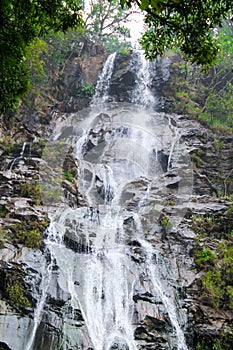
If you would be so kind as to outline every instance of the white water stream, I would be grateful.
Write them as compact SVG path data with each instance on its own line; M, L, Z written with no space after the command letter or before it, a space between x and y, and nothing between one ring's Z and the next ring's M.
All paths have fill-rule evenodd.
M171 349L188 350L179 317L178 306L174 299L171 287L162 274L158 272L158 268L153 258L155 249L144 236L147 229L144 223L147 217L148 210L152 210L152 220L156 220L164 203L157 204L153 190L158 184L158 179L163 176L164 171L158 157L166 148L168 156L167 168L169 169L176 154L175 150L179 145L179 139L164 117L152 111L156 101L149 89L149 65L138 55L138 73L135 89L132 94L132 105L107 104L109 87L114 66L115 55L110 55L99 78L89 115L81 120L79 127L84 131L78 137L71 136L78 164L79 188L87 203L84 207L75 209L59 207L49 213L51 222L48 233L46 245L59 271L58 286L69 295L69 305L73 311L80 310L85 324L79 330L71 325L68 316L64 314L62 349L127 350L136 350L138 346L134 336L137 320L135 306L133 299L135 292L144 288L140 277L146 268L152 292L160 299L172 327L169 343ZM46 296L49 291L50 275L49 275L40 300L35 312L33 333L28 343L27 350L33 349L33 339L42 314ZM132 246L130 242L137 239L144 257L141 265L132 259ZM66 237L76 242L77 249L73 251L63 244ZM130 231L126 226L127 220L134 222L134 229ZM144 108L150 108L150 112ZM169 288L169 294L165 288Z

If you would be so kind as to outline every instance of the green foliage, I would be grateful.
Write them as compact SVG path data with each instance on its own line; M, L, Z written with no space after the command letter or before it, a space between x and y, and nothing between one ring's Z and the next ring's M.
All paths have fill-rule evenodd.
M25 95L29 89L30 85L29 71L25 61L22 59L9 57L1 57L0 53L0 67L1 65L0 72L0 113L3 113L10 109L14 110L19 106L20 97L26 96Z
M229 16L229 13L232 9L232 3L227 0L215 1L214 0L208 1L208 6L204 0L198 1L187 0L179 1L139 0L141 1L129 0L121 0L121 5L129 5L136 4L145 12L146 16L145 21L148 28L141 41L143 47L148 58L153 59L162 54L168 49L177 47L191 63L196 63L204 69L210 65L216 60L219 50L219 46L214 36L213 29L221 24L221 22Z
M218 268L214 268L211 270L206 272L204 276L201 277L204 293L209 299L209 303L213 306L215 307L219 307L220 306L220 302L224 292L223 286L223 282L222 278L221 273Z
M8 211L7 210L5 206L4 205L0 205L0 218L5 218L7 214Z
M0 32L0 47L1 45L0 58L0 113L4 113L9 109L16 108L19 102L19 98L25 95L29 89L30 73L26 60L29 54L27 47L37 38L48 33L52 30L56 31L65 31L72 27L80 26L82 22L80 10L80 5L75 0L68 0L65 2L61 0L53 1L50 0L46 1L39 0L33 1L21 0L20 2L15 0L0 1L0 19L1 23Z
M215 148L218 152L224 147L224 142L222 140L218 139L214 139L214 143L213 144Z
M217 257L215 252L214 251L207 248L206 248L196 254L195 260L196 264L197 264L201 267L205 267L207 263L213 266L216 261Z
M6 235L5 231L0 231L0 249L3 249L4 247L5 239L5 235Z
M130 36L130 32L127 26L125 25L132 11L125 6L121 6L118 0L103 0L99 1L95 0L89 1L89 6L85 10L85 21L86 33L90 38L96 42L103 44L107 51L110 53L117 51L121 49L129 49L131 44L127 41Z
M201 250L197 249L194 255L195 262L199 268L202 268L205 272L201 278L203 293L208 299L209 305L216 307L233 308L233 242L230 240L221 240L214 250L207 247Z
M41 197L42 202L47 205L51 205L57 202L60 202L60 198L62 193L60 186L58 188L54 187L50 188L45 188L47 187L42 188Z
M228 66L233 58L233 25L231 20L224 20L221 26L217 30L216 40L218 41L220 49L220 55L219 55L216 63L219 64L223 65Z
M227 286L227 293L229 297L229 306L233 311L233 286Z
M219 30L219 36L218 41L225 49L220 52L222 56L218 56L217 65L209 70L209 74L204 74L195 66L188 65L184 63L178 65L176 61L171 68L174 73L174 78L171 79L169 97L173 102L170 109L174 112L183 114L187 114L200 120L202 124L211 129L216 133L221 134L231 134L233 130L233 75L232 71L233 57L233 44L229 45L225 45L223 39L228 42L233 43L233 32L231 23L224 22L225 26ZM224 34L221 34L223 30Z
M15 224L10 227L10 231L8 235L7 234L7 239L12 243L17 245L20 244L30 248L40 248L42 243L42 241L43 233L48 225L48 223L47 219L43 219L45 220L37 221L25 221L18 223Z
M119 38L119 36L115 34L109 34L109 35L101 37L99 40L99 41L105 48L108 53L112 53L116 52L123 53L127 52L128 53L131 48L131 43L123 40L124 39Z
M9 297L11 304L12 302L15 306L19 306L30 307L31 305L31 304L27 298L24 293L24 288L19 282L13 283L8 285L7 288L8 297Z
M41 184L34 182L21 182L20 185L20 195L24 197L28 197L33 199L35 204L38 205L40 204L41 192L42 188Z
M215 229L217 229L218 225L215 219L211 216L207 216L200 214L195 214L191 216L192 223L192 227L195 232L201 236L205 236L210 234L214 232Z
M229 129L229 133L233 131L233 87L232 83L228 83L225 88L220 91L214 91L209 94L208 98L204 112L200 113L198 117L200 121L205 121L213 130L223 132L223 128L225 127Z
M15 272L7 274L6 277L6 295L10 303L17 307L30 307L32 306L30 301L26 294L26 289L24 284L22 278L19 273Z
M41 59L42 55L46 53L47 49L47 45L45 41L41 39L37 39L31 43L26 49L26 54L27 64L30 71L31 77L31 81L34 82L41 82L44 78L45 74L44 70L44 66L45 62Z
M72 182L74 178L73 174L68 170L67 169L64 173L64 178L69 181Z
M130 49L126 48L124 48L120 47L118 51L119 51L119 53L123 55L128 56L130 55L132 51Z
M170 216L168 214L164 213L163 212L159 220L159 224L163 227L167 227L167 226L169 222Z
M197 245L193 253L195 263L198 269L202 269L203 274L200 279L202 287L202 293L206 298L206 302L213 307L227 309L232 309L233 303L233 245L232 224L227 217L227 209L224 214L208 216L197 214L192 216L192 228L197 234L196 241Z
M49 33L44 39L47 44L47 58L45 61L45 71L48 72L62 70L67 58L68 58L73 49L77 47L77 43L84 37L84 28L77 28L76 31L69 30L65 33L61 32L55 33Z
M84 87L80 90L79 95L83 97L90 97L94 95L95 90L95 86L86 82Z
M214 338L207 335L204 338L203 335L201 335L197 342L196 347L195 345L195 350L232 350L233 336L231 333L226 333L222 332L218 337Z

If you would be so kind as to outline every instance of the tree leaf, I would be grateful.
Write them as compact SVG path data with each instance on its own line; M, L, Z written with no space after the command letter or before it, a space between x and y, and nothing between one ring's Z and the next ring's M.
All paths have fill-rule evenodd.
M150 3L150 0L142 0L140 6L140 7L142 10L146 10L148 7Z

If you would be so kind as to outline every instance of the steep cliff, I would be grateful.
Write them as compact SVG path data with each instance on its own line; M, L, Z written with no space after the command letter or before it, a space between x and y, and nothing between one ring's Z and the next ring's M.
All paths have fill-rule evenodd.
M60 270L61 264L44 243L52 232L47 230L49 213L61 206L61 219L64 214L61 204L81 211L74 227L69 217L64 224L66 230L63 240L70 256L60 254L60 259L71 265L75 263L75 252L87 250L87 244L76 239L74 228L84 235L83 219L86 200L80 191L79 160L72 147L63 144L63 139L79 134L80 129L69 124L69 120L80 110L79 122L83 120L93 92L92 88L96 82L107 56L101 47L84 40L79 42L68 58L58 79L54 81L49 97L45 97L39 110L33 103L30 107L24 103L17 114L4 116L1 126L1 203L1 256L0 349L20 350L69 349L79 348L75 339L80 337L88 339L86 324L81 305L74 305L69 286L70 282ZM233 135L216 135L190 115L167 114L171 104L171 96L167 94L175 78L174 69L179 63L177 56L161 58L150 67L150 77L138 77L138 54L124 55L118 54L115 59L108 95L108 103L137 103L137 92L132 97L132 91L147 78L144 93L149 89L156 101L154 109L161 117L166 128L175 127L179 132L191 161L193 172L192 188L188 200L179 201L177 191L180 181L179 173L166 171L169 158L169 146L159 151L159 162L162 173L157 187L151 189L151 204L163 200L163 207L156 218L146 211L143 224L147 229L147 240L158 248L156 258L170 261L171 272L162 270L161 274L171 278L176 300L183 318L181 322L188 349L231 349L233 344L232 315L233 297L232 274L232 225L233 217L232 188ZM174 326L158 295L149 286L149 272L140 274L137 291L131 296L134 307L134 335L138 349L173 349L172 330ZM136 220L131 214L131 210L137 203L137 198L149 188L143 177L135 186L136 190L128 187L122 200L127 202L127 212L124 217L124 229L129 236L127 243L130 252L125 264L134 262L146 271L148 260L143 243L133 237L138 228ZM112 115L100 115L97 123L88 135L87 153L92 151L96 158L95 148L103 144L104 137L117 131L107 124ZM51 145L49 138L53 130L60 129L59 147ZM78 278L80 266L73 273L74 287L84 288ZM117 343L110 349L128 349L127 345ZM99 176L97 189L100 193L104 182ZM87 339L82 348L91 350L91 345ZM167 225L179 217L179 225ZM126 128L120 132L127 134Z

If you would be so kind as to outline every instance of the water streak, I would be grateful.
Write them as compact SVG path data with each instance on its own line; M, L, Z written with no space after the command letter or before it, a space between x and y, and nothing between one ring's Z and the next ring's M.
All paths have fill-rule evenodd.
M150 65L153 64L146 60L142 52L137 52L134 57L133 55L132 66L134 67L136 76L135 87L132 93L131 100L134 104L153 110L156 104L156 99L152 92L151 91L150 87L152 82L152 78L150 74Z
M185 339L184 334L179 324L174 297L170 294L168 296L169 287L164 288L161 282L161 277L159 274L158 266L154 263L153 258L155 254L155 250L153 246L148 242L139 238L139 241L144 249L146 254L147 260L147 267L153 287L155 293L158 293L169 316L171 323L175 330L177 339L178 350L188 350Z
M107 101L109 96L108 95L110 84L114 66L115 56L116 58L116 53L112 53L114 54L109 55L105 63L101 74L99 78L96 86L95 93L92 100L92 105L95 106L101 106Z
M23 142L21 151L20 152L19 156L15 158L12 162L10 166L10 171L12 171L14 167L20 160L24 158L25 151L27 144L29 148L29 153L28 158L30 158L31 154L31 143Z
M50 286L52 272L52 268L54 264L54 260L53 257L50 263L47 267L48 268L44 268L45 272L42 276L42 278L40 286L41 295L38 300L37 305L34 312L34 323L32 331L25 350L30 350L33 348L33 344L35 339L36 333L42 317L43 311L47 296L47 293Z

